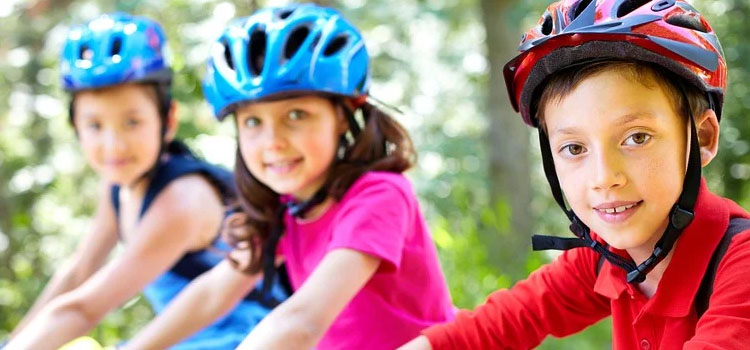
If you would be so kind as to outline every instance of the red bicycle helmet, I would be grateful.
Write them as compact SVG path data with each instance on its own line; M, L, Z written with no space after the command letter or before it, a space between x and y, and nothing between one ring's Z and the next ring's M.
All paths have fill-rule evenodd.
M683 0L563 0L550 5L537 24L523 35L519 49L521 53L506 64L504 74L510 98L514 109L520 113L527 124L537 126L530 107L534 93L546 77L565 67L577 62L598 59L620 59L650 62L670 70L707 93L716 113L720 115L727 78L727 69L722 48L717 37L704 17L692 6Z

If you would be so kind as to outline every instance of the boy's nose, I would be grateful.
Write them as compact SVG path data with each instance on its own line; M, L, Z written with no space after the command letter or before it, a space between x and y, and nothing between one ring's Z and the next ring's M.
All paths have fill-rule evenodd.
M623 171L623 160L615 154L617 152L608 152L599 152L595 158L594 156L594 164L592 184L595 190L608 190L612 188L620 187L624 185L626 181Z

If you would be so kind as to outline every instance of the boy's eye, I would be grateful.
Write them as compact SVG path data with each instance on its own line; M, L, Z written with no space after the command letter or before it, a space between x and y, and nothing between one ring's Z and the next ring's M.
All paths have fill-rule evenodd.
M632 135L627 138L626 139L624 143L626 145L641 145L647 142L651 137L651 135L641 132L639 132Z
M244 126L250 128L252 128L256 127L260 124L260 120L258 118L254 117L247 117L243 122Z
M292 120L299 120L303 118L305 114L306 113L300 110L291 110L288 114L289 119Z
M582 146L578 144L569 144L564 146L563 146L560 152L570 156L577 156L585 152L585 148Z

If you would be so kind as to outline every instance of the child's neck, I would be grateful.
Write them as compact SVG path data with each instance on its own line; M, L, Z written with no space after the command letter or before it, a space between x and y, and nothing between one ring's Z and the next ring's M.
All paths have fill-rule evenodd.
M123 200L129 200L138 199L140 200L144 197L150 183L150 179L144 177L138 180L134 183L130 185L120 187L120 195Z
M639 290L648 298L651 298L656 293L659 283L662 278L665 271L671 260L673 254L673 250L668 253L669 254L646 275L646 279L638 285ZM628 253L636 264L639 265L649 257L653 251L653 248L647 251L644 249L629 249Z
M324 201L316 205L308 210L305 214L303 218L298 219L299 222L311 222L316 220L323 216L328 209L333 204L335 200L331 197L327 197Z

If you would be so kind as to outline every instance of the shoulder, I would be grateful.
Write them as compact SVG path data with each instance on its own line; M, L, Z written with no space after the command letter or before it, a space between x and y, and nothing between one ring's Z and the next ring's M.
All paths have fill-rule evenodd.
M219 229L224 217L224 207L218 192L208 181L205 177L199 174L188 174L173 180L161 191L144 215L139 225L146 232L159 232L160 239L168 239L178 237L186 242L188 249L194 249L204 247L212 241Z
M223 204L218 190L202 175L198 173L194 173L181 176L168 183L154 200L153 205L149 207L148 212L158 212L160 218L168 218L172 217L177 219L195 222L210 216L211 213L217 213L217 215L223 215ZM212 217L211 222L216 221Z
M212 204L221 205L221 200L217 190L206 177L199 173L191 173L179 177L170 182L159 194L159 200L170 203L170 207L177 209L196 208L200 209Z
M388 172L372 171L364 174L353 183L342 199L342 203L352 200L375 200L379 198L399 200L411 202L415 195L410 182L403 174Z
M721 274L723 272L727 272L722 270L730 269L734 270L739 268L739 269L743 270L747 269L747 275L750 276L750 227L747 227L732 237L724 256L719 264L717 274Z

